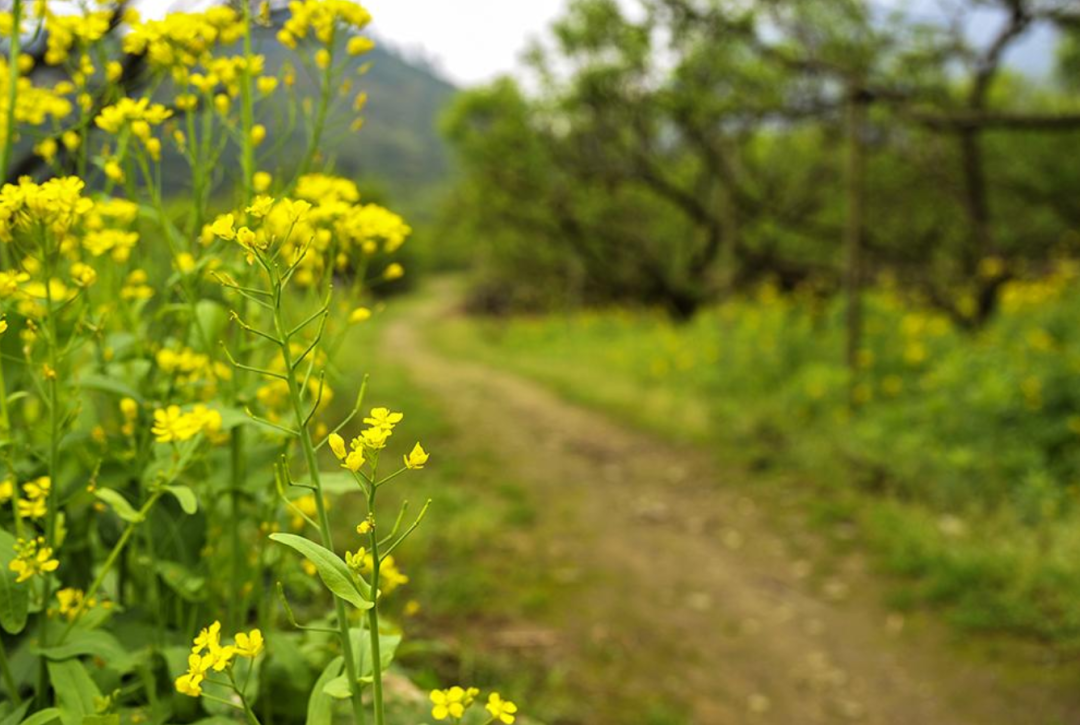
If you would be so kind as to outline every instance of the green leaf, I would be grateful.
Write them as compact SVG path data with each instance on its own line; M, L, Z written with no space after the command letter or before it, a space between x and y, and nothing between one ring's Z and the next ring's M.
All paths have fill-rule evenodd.
M183 485L169 485L164 488L175 497L184 512L189 515L194 515L198 510L198 500L195 493L190 487Z
M204 299L196 303L196 317L199 324L197 330L193 331L194 334L205 335L206 340L218 340L221 336L225 325L228 319L228 313L225 307L216 301ZM200 339L198 343L205 342Z
M361 682L368 683L372 681L373 668L372 664L370 631L366 629L350 628L350 636L352 647L357 659L357 673ZM390 666L402 639L401 634L393 634L379 633L379 643L381 671L385 672Z
M100 488L94 490L94 495L100 500L110 506L117 515L125 521L133 523L141 522L143 518L131 505L124 496L114 489Z
M96 714L95 698L101 698L101 693L82 663L76 658L62 661L47 661L49 677L61 706L61 718L64 725L81 725L83 717Z
M25 700L21 705L15 708L2 719L0 719L0 725L19 725L25 716L31 704L31 700ZM5 703L3 704L7 705L10 703Z
M85 389L90 389L113 394L123 397L130 397L141 403L144 400L137 390L126 383L116 379L97 374L88 374L81 377L78 382L79 386Z
M17 574L9 569L9 564L15 557L15 538L5 530L0 530L0 628L10 634L17 634L24 629L28 618L29 596L29 589L27 585L16 583Z
M303 537L291 534L275 533L270 536L271 539L296 550L314 564L323 582L331 592L360 609L369 609L374 605L365 597L370 597L370 588L353 575L343 560L331 551ZM365 591L360 590L362 585Z
M333 659L326 667L316 682L309 698L307 714L306 725L331 725L333 718L333 699L324 692L325 687L333 680L339 676L344 666L344 658L339 656Z
M329 697L336 699L349 699L352 695L346 674L341 674L325 684L322 691Z
M338 471L320 472L320 486L324 494L339 494L357 493L362 491L360 486L350 472L343 470ZM304 485L313 485L308 481L303 481Z
M31 715L23 721L20 725L46 725L57 720L63 720L65 715L64 711L58 708L46 708Z
M92 655L104 661L107 667L121 674L127 674L135 668L135 657L127 651L113 635L108 632L100 630L87 631L75 629L63 644L42 649L36 648L32 650L49 660L60 661L86 655Z
M82 720L82 725L120 725L120 714L106 714L104 715L96 715L84 716Z

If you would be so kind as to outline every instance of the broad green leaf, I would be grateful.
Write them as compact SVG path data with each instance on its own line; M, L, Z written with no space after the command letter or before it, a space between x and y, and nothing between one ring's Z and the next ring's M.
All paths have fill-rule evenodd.
M373 670L372 665L370 629L350 628L350 637L357 661L357 672L361 682L368 683L372 681ZM401 635L395 634L379 633L379 643L381 671L385 672L393 661L396 651L402 640Z
M169 485L164 488L175 497L184 512L189 515L195 514L198 510L198 500L195 493L190 487L183 485Z
M347 674L341 674L325 684L322 691L328 696L335 699L349 699L351 695Z
M349 602L360 609L369 609L374 605L364 597L370 595L370 589L365 583L361 582L352 574L343 560L335 554L320 545L300 536L289 534L277 533L270 535L271 539L296 550L314 564L323 582L336 596ZM365 591L361 591L360 586L364 587Z
M135 665L135 657L127 651L113 635L103 630L84 630L74 629L63 644L42 649L34 648L37 653L52 661L61 661L85 655L90 655L100 658L110 668L121 674L126 674L132 671Z
M306 725L331 725L333 718L333 699L323 691L326 685L339 676L344 666L344 658L339 656L332 660L326 667L316 682L309 698L307 714Z
M47 725L55 721L64 719L65 713L61 708L46 708L35 713L26 718L20 725Z
M5 531L0 530L0 628L10 634L17 634L24 629L27 621L29 601L29 587L25 584L16 584L17 574L9 569L9 564L14 558L15 537Z
M114 489L100 488L94 490L94 495L100 500L110 506L115 513L123 520L129 522L141 522L143 518L136 509L132 507L125 497Z
M60 704L62 722L66 725L81 725L83 717L96 714L95 698L101 698L101 693L82 663L77 658L60 661L47 661L47 667L50 679Z

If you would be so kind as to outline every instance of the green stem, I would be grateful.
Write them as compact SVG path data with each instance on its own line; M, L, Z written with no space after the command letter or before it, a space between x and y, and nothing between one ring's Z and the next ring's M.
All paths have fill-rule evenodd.
M262 725L250 706L246 696L246 685L244 689L237 687L233 673L230 668L228 673L231 685L241 701L244 711L250 725ZM250 667L254 667L253 660Z
M116 562L140 523L144 520L152 507L164 493L164 489L156 490L139 511L139 520L130 522L104 562L97 576L76 609L67 626L57 641L57 645L62 644L73 629L79 618L84 611L90 598L96 594L102 586L105 578Z
M323 546L333 552L332 533L322 492L320 475L315 450L309 429L305 424L306 415L302 403L287 335L288 328L285 322L281 305L281 284L279 279L271 279L275 290L274 320L286 371L290 399L306 463L314 490L320 534ZM356 725L360 725L365 721L360 685L351 643L348 620L344 601L335 595L334 600L344 658L351 694L351 699Z
M380 557L377 528L373 526L369 533L369 538L372 560L372 580L371 584L373 600L373 606L368 611L371 648L372 658L373 700L375 725L384 725L383 689L379 632L378 604L379 598L378 594L380 571ZM376 486L369 486L368 505L369 514L374 516L375 506Z
M308 173L317 153L325 127L328 113L333 94L332 82L333 62L333 48L335 40L335 34L332 30L330 40L327 44L327 49L331 54L331 58L323 72L320 92L319 105L313 127L311 140L306 153L289 188L290 193L295 186L300 177Z
M21 38L22 0L13 0L11 9L12 19L12 33L9 46L8 61L8 90L3 144L0 153L0 168L3 174L3 183L7 182L13 149L15 133L15 111L17 96L17 87L19 78L18 59L21 52ZM0 244L0 264L5 269L11 268L9 251L6 244Z

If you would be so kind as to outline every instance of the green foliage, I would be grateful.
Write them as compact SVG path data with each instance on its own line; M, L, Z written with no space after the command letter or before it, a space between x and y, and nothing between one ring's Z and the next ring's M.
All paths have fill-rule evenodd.
M614 310L463 324L445 330L444 344L462 346L554 385L570 396L611 409L663 435L728 443L755 470L796 467L817 486L796 492L811 508L836 500L841 521L855 523L884 566L908 579L907 600L945 607L958 624L1007 631L1068 644L1080 641L1080 511L1075 502L1080 465L1080 402L1074 382L1080 354L1080 295L1076 263L1061 260L1049 276L1023 276L1003 285L1000 314L978 333L968 332L935 309L886 282L868 294L864 339L854 391L842 355L843 305L809 287L788 295L769 284L703 311L688 325L675 325L661 312Z
M446 116L445 131L463 170L446 218L447 235L477 249L479 268L473 298L478 309L553 307L622 300L659 306L684 319L706 301L772 278L788 291L812 279L826 290L839 288L850 260L839 241L852 222L869 271L891 273L906 289L923 293L932 305L966 325L981 325L994 310L1001 279L976 276L984 260L1044 263L1061 247L1077 245L1071 231L1080 221L1072 170L1061 163L1080 136L1075 94L1014 77L1003 63L1004 52L1032 26L1067 26L1069 17L1029 2L958 3L958 18L969 20L993 5L1002 20L1001 34L979 43L948 24L926 23L903 12L882 15L860 0L732 4L710 0L638 0L631 9L612 0L576 0L530 57L532 71L523 83L506 79L460 95ZM864 180L853 182L845 165L851 138L864 150L869 168ZM867 123L853 130L848 112L853 105L867 111ZM1073 40L1062 50L1062 68L1069 68ZM848 280L868 276L855 268Z

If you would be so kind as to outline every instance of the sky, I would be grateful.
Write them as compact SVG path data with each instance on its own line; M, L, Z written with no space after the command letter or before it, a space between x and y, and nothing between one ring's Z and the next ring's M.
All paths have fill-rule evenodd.
M564 0L407 0L364 0L363 5L371 12L374 19L371 27L376 34L393 45L410 52L420 51L421 55L433 61L451 81L465 86L480 83L516 68L518 58L531 37L541 35L566 4Z
M362 0L373 16L372 30L381 38L410 55L419 55L430 61L453 83L465 86L481 83L518 68L518 59L531 38L541 36L566 5L566 0L406 0ZM1018 45L1007 59L1010 64L1034 76L1045 76L1052 62L1052 36L1045 33L1035 33ZM876 0L881 5L914 7L924 15L941 0ZM980 37L993 32L996 18L981 18L972 33Z

